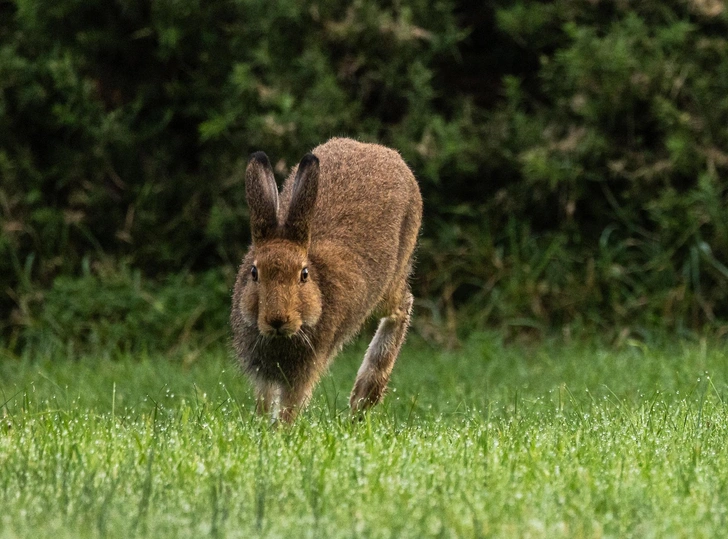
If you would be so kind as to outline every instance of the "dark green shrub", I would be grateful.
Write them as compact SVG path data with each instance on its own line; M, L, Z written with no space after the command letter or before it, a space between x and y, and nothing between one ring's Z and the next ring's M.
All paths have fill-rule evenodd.
M283 176L301 155L330 135L349 134L371 139L392 139L394 131L416 133L431 123L453 129L434 109L439 95L432 82L435 64L453 57L460 35L449 3L410 2L397 8L360 1L346 7L337 2L177 1L138 2L65 0L52 4L27 0L0 4L0 217L2 225L0 272L3 313L17 305L33 286L48 286L56 275L78 275L83 259L120 258L154 276L189 268L195 271L237 263L249 240L241 173L250 152L265 148Z
M726 149L728 145L728 13L720 2L586 2L564 0L547 3L515 2L497 11L496 24L522 51L521 68L503 78L503 100L482 114L480 136L488 141L484 155L495 164L487 173L495 185L482 199L474 198L441 219L428 247L434 256L421 259L428 289L443 290L439 309L475 298L468 311L482 323L508 321L542 328L572 322L609 327L644 325L693 328L725 318L728 313L728 194Z
M421 180L426 217L415 284L422 323L445 321L454 332L458 310L476 325L505 323L546 329L563 323L603 327L654 325L697 327L728 316L728 190L725 179L728 157L728 10L717 0L627 2L576 0L498 2L494 5L448 1L356 2L162 1L57 1L17 0L0 4L0 318L12 343L28 338L27 320L44 320L42 298L73 287L73 279L108 281L81 268L112 259L112 267L140 268L153 293L175 272L233 271L249 239L241 176L248 153L263 148L273 159L280 179L307 150L332 135L349 135L397 146Z
M81 353L111 353L118 350L136 352L159 350L189 353L193 342L195 348L227 341L229 337L227 329L230 290L224 283L231 278L213 271L192 275L175 274L158 281L152 281L142 276L140 271L122 267L102 267L93 272L85 271L81 277L59 276L42 296L42 308L36 312L27 312L21 320L24 326L23 339L25 345L41 351L51 347L68 351L71 356Z

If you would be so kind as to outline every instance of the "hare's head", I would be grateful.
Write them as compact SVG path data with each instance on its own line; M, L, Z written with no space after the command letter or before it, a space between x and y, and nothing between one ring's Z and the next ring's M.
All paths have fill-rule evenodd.
M306 155L299 164L287 216L279 216L278 190L268 158L263 152L257 152L251 157L246 172L246 195L250 211L250 221L253 244L251 250L246 257L241 271L246 273L240 304L241 313L249 325L257 325L259 332L267 336L291 336L303 328L315 326L321 314L321 294L317 281L316 268L311 265L308 255L310 240L310 225L318 189L319 163L313 154Z

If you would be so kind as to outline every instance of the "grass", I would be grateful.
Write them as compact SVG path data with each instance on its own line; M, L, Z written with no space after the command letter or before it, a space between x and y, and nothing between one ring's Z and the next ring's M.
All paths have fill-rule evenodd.
M632 341L618 350L592 342L503 345L494 335L477 335L456 352L437 351L413 339L401 355L386 402L362 423L352 424L346 413L347 397L365 342L347 349L323 381L309 410L290 428L276 430L253 415L249 386L236 372L225 349L211 350L189 367L162 357L101 359L90 357L5 357L0 362L0 537L485 537L716 537L728 530L728 345L723 341L669 341L652 345Z

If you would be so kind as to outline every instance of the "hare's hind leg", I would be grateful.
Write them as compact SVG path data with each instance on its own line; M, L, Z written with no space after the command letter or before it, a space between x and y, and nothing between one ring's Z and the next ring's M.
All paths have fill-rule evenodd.
M368 348L356 379L350 398L351 409L355 412L364 410L378 403L382 398L388 382L393 367L398 355L409 325L413 301L413 297L407 285L397 308L388 316L381 319L375 335Z

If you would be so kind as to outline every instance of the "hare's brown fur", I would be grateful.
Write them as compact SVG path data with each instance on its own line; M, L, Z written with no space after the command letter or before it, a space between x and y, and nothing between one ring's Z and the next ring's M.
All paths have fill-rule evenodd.
M381 317L379 328L368 349L351 394L351 407L355 412L377 403L381 399L408 327L412 301L408 280L422 215L422 200L415 178L397 152L376 144L368 144L336 137L313 150L287 178L279 198L268 160L262 152L252 156L246 175L246 191L251 212L253 243L241 266L235 284L231 317L234 347L242 365L255 384L260 412L270 411L280 398L281 419L290 421L307 402L318 379L342 346L358 332L367 318L375 314Z

